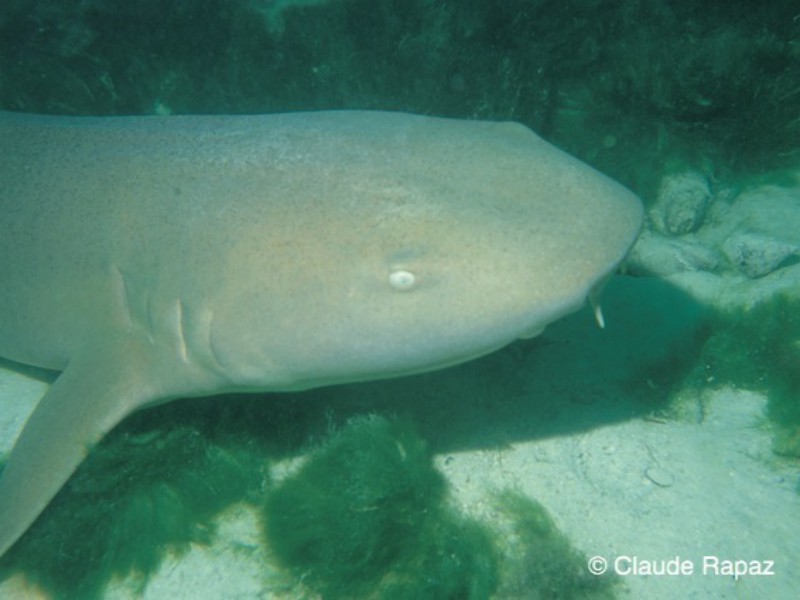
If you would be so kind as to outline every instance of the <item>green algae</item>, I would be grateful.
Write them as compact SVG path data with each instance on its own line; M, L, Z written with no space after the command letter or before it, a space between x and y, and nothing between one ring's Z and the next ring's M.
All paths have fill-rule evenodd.
M703 347L700 370L695 375L700 385L729 385L765 393L768 399L767 414L774 430L773 449L776 454L800 458L800 298L786 294L780 294L746 309L721 313L716 332Z
M90 600L102 598L106 587L114 579L131 577L140 590L168 555L181 555L193 544L209 544L214 538L213 518L229 505L242 501L255 501L265 483L257 452L245 441L220 445L197 423L172 424L157 419L164 411L146 412L127 420L96 448L31 528L0 561L0 580L19 572L57 599Z
M477 599L488 598L496 582L496 564L492 542L481 526L462 517L446 506L444 478L434 468L426 445L416 434L408 422L367 417L353 420L313 454L299 470L285 479L268 498L265 512L266 536L270 550L281 564L324 598L378 597L383 598Z

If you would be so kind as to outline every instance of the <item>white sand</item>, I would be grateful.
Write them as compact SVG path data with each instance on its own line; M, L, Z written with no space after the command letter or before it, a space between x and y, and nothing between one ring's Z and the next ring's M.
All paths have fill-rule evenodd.
M637 420L596 429L584 434L517 444L508 451L464 454L444 467L459 497L468 505L479 503L487 484L500 487L512 484L544 504L570 539L588 556L600 555L612 566L617 557L627 556L652 561L688 558L694 566L693 575L622 577L633 598L796 598L800 592L800 548L796 535L796 524L800 522L800 500L793 488L797 474L784 467L771 467L770 437L761 425L763 400L748 393L721 391L710 397L708 421L702 425L673 422L659 423ZM703 574L703 556L745 560L774 560L776 576L743 576L737 581L732 577ZM664 486L652 482L648 473Z

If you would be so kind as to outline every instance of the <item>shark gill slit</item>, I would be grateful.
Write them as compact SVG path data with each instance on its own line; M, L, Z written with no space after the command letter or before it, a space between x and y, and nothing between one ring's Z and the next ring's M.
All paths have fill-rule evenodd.
M127 322L126 324L128 329L133 328L134 320L131 308L129 293L127 282L123 273L115 264L111 266L112 273L116 280L116 285L118 289L119 300L122 310L122 312Z
M145 319L147 327L147 332L148 338L151 344L154 344L156 338L155 333L156 329L155 327L152 302L149 295L145 291L144 300L144 305Z
M209 311L206 321L206 341L212 357L221 372L225 372L225 365L215 346L213 335L213 323L214 315L213 311Z
M176 328L179 356L184 363L188 363L188 350L186 342L186 311L183 302L180 298L176 298L176 312L177 310Z

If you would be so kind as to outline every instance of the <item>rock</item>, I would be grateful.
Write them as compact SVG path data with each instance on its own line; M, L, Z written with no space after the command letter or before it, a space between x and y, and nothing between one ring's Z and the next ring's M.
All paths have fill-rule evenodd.
M696 239L710 248L716 248L723 254L734 269L752 279L762 277L792 263L794 258L800 256L800 189L775 186L762 186L747 190L733 200L727 208L715 215L714 223L703 227L696 235Z
M800 295L800 171L797 172L796 185L763 185L746 189L737 195L732 190L727 196L724 189L717 191L698 231L671 238L647 228L632 250L627 269L634 275L656 275L703 304L726 310L739 310L767 300L777 294Z
M708 180L702 174L691 171L667 175L662 179L655 203L650 213L650 219L655 229L666 235L672 236L681 235L695 231L702 225L707 211L711 203L712 195Z
M725 220L741 232L759 233L781 241L800 245L800 188L791 188L776 186L761 186L744 192L734 200Z
M665 276L688 271L713 271L720 262L720 256L712 249L692 239L685 238L679 239L669 238L652 232L644 232L633 248L628 258L627 267L632 274Z
M781 241L768 236L755 233L742 233L726 240L722 245L722 251L732 265L750 278L759 278L772 272L788 262L791 257L800 256L800 245Z

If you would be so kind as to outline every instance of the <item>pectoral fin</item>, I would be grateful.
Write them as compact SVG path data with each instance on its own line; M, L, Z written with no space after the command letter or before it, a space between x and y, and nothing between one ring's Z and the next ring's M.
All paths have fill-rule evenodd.
M6 552L36 519L81 463L95 444L127 415L144 405L153 397L152 389L142 377L143 370L136 365L138 353L120 347L114 351L76 357L58 378L41 400L25 425L9 457L0 481L0 557Z

